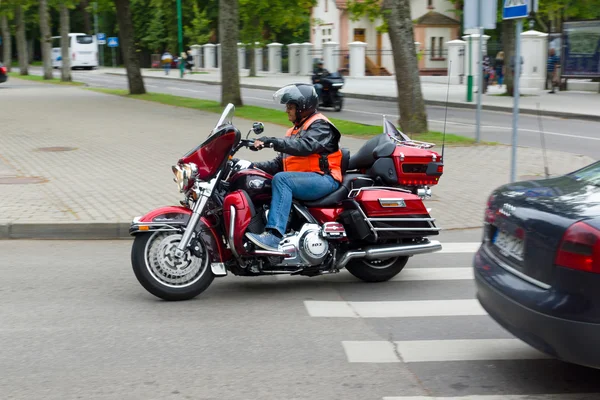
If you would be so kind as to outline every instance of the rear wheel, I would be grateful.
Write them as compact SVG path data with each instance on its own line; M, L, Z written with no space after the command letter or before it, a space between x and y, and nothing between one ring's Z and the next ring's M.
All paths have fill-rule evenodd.
M366 282L381 282L389 280L401 272L407 263L409 256L400 256L391 258L376 260L356 259L350 260L346 267L349 272L356 277Z
M334 101L334 109L336 112L340 112L342 109L343 104L343 100L340 98L339 98Z
M136 277L141 285L150 293L165 300L175 301L192 299L207 289L215 278L209 265L209 255L203 243L199 242L201 257L197 257L187 250L182 258L175 257L175 250L183 235L172 232L151 232L136 235L132 248L132 266Z

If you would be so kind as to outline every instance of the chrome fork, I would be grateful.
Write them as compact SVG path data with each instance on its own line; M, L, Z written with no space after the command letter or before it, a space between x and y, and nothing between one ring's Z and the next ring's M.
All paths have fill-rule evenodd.
M181 240L174 252L176 257L180 258L184 256L184 252L187 248L194 232L196 226L201 217L207 203L222 172L219 172L216 177L207 183L203 182L195 184L200 190L199 200L194 205L192 215L186 227Z

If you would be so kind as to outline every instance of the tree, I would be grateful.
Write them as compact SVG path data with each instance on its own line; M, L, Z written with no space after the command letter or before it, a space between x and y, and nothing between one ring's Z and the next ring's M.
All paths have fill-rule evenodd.
M504 82L507 88L507 94L513 97L514 91L514 72L510 62L512 57L515 55L516 34L515 29L515 19L503 20L503 35L504 63L505 71L504 78Z
M310 21L310 16L311 8L317 4L316 0L301 0L297 1L287 0L239 0L240 13L240 17L242 24L241 37L243 42L249 44L250 54L250 76L256 76L256 64L254 58L255 54L254 50L257 42L262 46L268 40L273 40L282 32L286 30L293 32L294 36L301 37L306 26Z
M12 63L12 37L8 21L8 10L3 10L1 16L0 14L1 33L3 41L3 63L9 72L11 71Z
M417 56L414 41L413 24L411 19L410 0L405 0L366 0L362 2L355 1L348 3L348 9L354 20L366 15L373 21L383 18L383 24L377 28L380 32L388 31L393 53L398 103L400 118L399 123L403 131L407 133L422 133L428 131L427 114L421 88Z
M130 0L115 0L117 15L117 20L120 32L121 50L127 73L129 90L130 94L144 94L146 92L140 67L140 61L136 50L135 41L135 33L131 13L130 4Z
M242 106L239 71L238 66L238 57L237 46L239 34L238 21L239 23L238 8L238 0L219 0L219 33L222 53L221 58L222 62L220 67L221 71L221 105L224 106L229 103L233 103L236 106Z
M70 13L67 2L68 1L64 0L60 4L60 25L61 47L61 81L65 82L69 82L72 80L71 71L71 66L69 50L69 39L70 25Z
M15 16L17 27L17 33L16 37L17 41L17 47L19 66L19 71L20 75L28 75L28 69L29 59L28 55L27 42L25 30L24 7L21 3L17 3L15 10Z
M41 38L40 37L44 75L43 73L44 79L53 79L52 62L52 52L50 18L48 10L48 0L39 0L39 18Z

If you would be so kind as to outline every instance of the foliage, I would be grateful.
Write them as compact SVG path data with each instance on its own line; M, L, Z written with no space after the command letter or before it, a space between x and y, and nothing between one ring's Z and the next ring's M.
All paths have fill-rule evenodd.
M383 33L388 32L387 22L385 16L389 11L382 8L381 0L366 0L362 1L356 0L349 0L347 5L350 19L355 22L364 17L366 17L372 22L378 22L381 24L376 27L377 32Z

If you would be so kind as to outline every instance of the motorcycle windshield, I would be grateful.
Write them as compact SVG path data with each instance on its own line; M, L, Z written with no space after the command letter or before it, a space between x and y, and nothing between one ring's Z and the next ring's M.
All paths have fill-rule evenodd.
M394 137L402 141L410 141L410 138L398 130L388 119L384 117L384 133L391 137Z
M235 112L235 107L233 104L229 103L225 108L220 116L218 121L213 129L210 133L208 137L210 137L220 130L222 126L230 124L232 125Z

